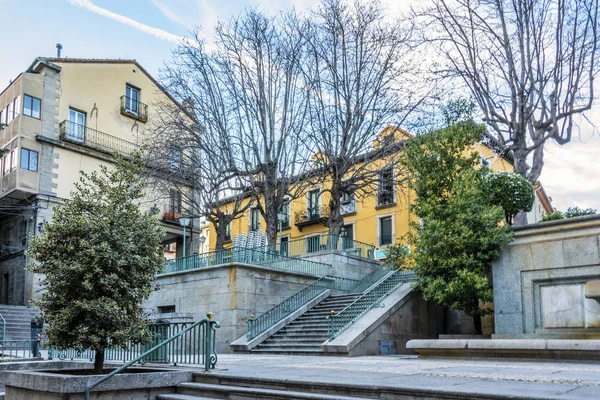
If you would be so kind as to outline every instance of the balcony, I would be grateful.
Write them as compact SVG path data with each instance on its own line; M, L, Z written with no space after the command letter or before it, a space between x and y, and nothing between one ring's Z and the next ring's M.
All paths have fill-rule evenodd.
M121 114L135 119L142 122L148 122L148 108L147 104L142 103L132 98L123 95L121 97L120 110Z
M112 135L74 123L65 119L59 125L59 134L60 140L97 150L108 154L119 153L126 155L130 155L140 147L136 144Z
M394 206L395 204L394 191L392 190L379 190L381 191L377 191L377 202L376 209L384 208Z
M295 226L301 231L304 226L327 222L326 221L329 216L329 207L325 206L319 207L314 207L308 210L296 212L295 215Z

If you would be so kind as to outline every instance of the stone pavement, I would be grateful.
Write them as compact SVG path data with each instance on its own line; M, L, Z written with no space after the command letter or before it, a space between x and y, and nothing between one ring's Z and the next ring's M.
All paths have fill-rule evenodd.
M471 360L461 360L419 359L409 356L328 357L322 356L291 356L244 354L239 355L220 355L214 374L224 375L299 381L328 382L342 384L406 388L413 390L429 390L446 391L460 399L462 394L476 397L477 394L496 395L500 398L523 399L600 399L600 363L577 363L538 361L517 361L495 360L491 361Z

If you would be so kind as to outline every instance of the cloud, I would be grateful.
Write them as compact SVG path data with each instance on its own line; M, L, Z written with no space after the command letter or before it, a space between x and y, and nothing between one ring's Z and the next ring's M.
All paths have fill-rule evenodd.
M182 39L182 37L178 36L157 28L151 27L119 14L114 13L101 7L94 5L90 0L68 0L71 5L78 6L89 10L93 12L134 28L145 33L149 34L161 39L170 41L178 44Z
M158 0L151 0L153 5L167 18L172 21L189 29L194 25L188 20L189 14L186 13L182 15L179 14L168 6L167 4L162 1ZM180 9L179 5L177 8Z

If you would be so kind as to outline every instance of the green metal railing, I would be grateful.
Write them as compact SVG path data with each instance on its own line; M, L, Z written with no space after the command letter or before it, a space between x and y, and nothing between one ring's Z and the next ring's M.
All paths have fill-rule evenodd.
M123 365L107 375L88 385L84 392L85 399L89 400L91 390L103 382L126 369L132 365L139 362L143 364L147 361L151 361L158 356L160 358L164 356L169 358L169 362L176 364L199 364L204 366L204 371L214 368L217 362L217 355L215 350L216 336L216 328L220 328L220 323L212 320L212 313L207 313L208 319L203 319L185 327L181 324L177 333L143 352ZM158 327L163 324L157 324Z
M24 359L29 358L38 357L39 355L32 354L32 344L36 342L39 344L39 340L2 340L2 348L0 352L0 360L19 359Z
M235 262L258 265L298 273L310 274L319 276L323 276L329 273L330 265L298 258L285 256L275 251L263 251L251 248L232 247L232 248L179 258L168 261L166 266L159 275L203 268L211 266L226 264Z
M6 339L6 321L4 317L0 313L0 318L2 321L2 341L3 343Z
M301 256L321 251L340 251L366 258L373 259L375 246L354 240L341 236L326 234L299 239L281 243L281 251L282 255L290 256L294 257Z
M352 290L352 293L361 293L365 291L392 271L385 265L376 269L371 273L363 278L358 286Z
M418 278L414 273L398 270L381 282L338 313L328 317L329 325L328 336L330 340L334 339L338 334L344 330L367 312L380 304L381 300L402 284L408 282L414 281Z
M324 292L329 289L348 292L353 290L361 281L351 279L329 276L324 276L311 284L299 292L290 297L263 314L256 318L252 317L246 321L248 327L247 338L252 339L268 329Z

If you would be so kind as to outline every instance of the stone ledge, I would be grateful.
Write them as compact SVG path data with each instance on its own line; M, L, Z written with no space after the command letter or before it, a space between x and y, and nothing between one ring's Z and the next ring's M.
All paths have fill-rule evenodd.
M568 340L546 339L491 339L487 340L412 340L407 343L406 347L414 350L419 353L419 357L460 358L517 358L542 359L600 360L600 340Z

